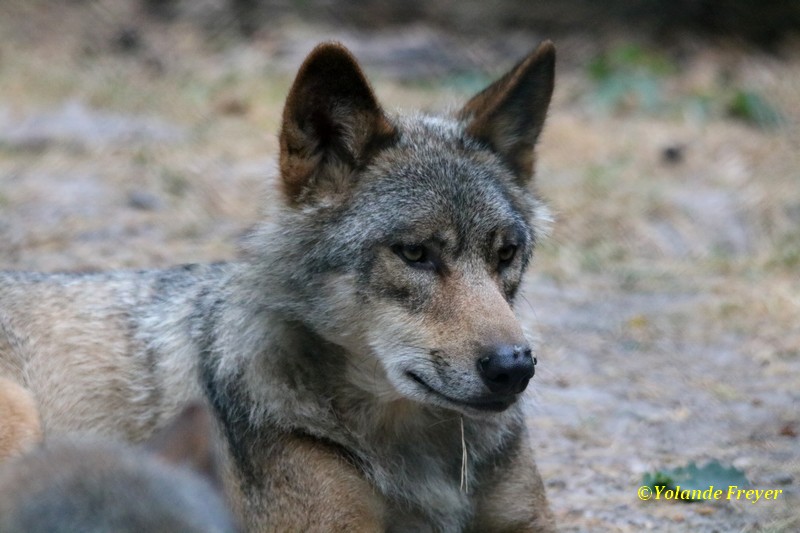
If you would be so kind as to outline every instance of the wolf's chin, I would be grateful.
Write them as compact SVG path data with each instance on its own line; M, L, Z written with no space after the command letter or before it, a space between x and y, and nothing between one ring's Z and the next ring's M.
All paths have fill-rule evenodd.
M464 399L454 398L434 388L419 376L411 371L407 371L405 375L407 379L415 384L415 389L424 391L426 400L430 398L433 401L424 401L421 403L428 403L460 412L468 416L476 417L484 417L503 412L516 402L517 397L513 396L501 398L480 398ZM419 400L418 395L415 399Z

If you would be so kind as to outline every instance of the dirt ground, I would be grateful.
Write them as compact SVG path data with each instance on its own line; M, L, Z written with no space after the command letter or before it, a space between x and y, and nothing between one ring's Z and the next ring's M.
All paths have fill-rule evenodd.
M539 151L538 189L555 214L552 235L537 253L519 309L526 324L540 335L539 364L529 400L530 423L540 465L559 524L564 531L800 531L800 149L800 46L788 46L780 58L739 47L688 40L674 51L619 39L596 40L570 35L557 42L560 62L555 100ZM444 34L424 25L373 32L349 32L292 21L246 41L224 34L211 36L192 23L150 21L124 2L55 3L13 1L0 6L0 268L52 271L158 267L176 263L231 259L249 226L276 205L275 176L276 136L283 98L299 62L317 41L337 37L361 58L386 108L440 109L454 106L531 48L543 36L518 32L491 39ZM784 490L776 501L721 501L691 504L638 500L643 473L714 459L741 469L755 488ZM743 110L735 104L744 94L760 101Z

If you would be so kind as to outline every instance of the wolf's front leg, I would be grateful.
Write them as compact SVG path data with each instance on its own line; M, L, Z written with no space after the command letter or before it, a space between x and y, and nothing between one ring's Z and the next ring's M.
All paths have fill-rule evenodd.
M308 437L286 436L262 451L257 470L258 478L237 474L238 493L234 496L241 520L248 532L376 532L385 531L384 505L379 495L341 453L332 446Z
M525 430L516 444L503 459L502 463L486 474L486 480L481 486L477 496L477 504L474 523L470 529L471 532L516 533L547 533L556 531L554 519L548 505L542 480L534 461L528 435Z

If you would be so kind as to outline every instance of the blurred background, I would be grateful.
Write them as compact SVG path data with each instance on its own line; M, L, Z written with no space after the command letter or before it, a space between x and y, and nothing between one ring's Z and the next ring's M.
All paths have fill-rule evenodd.
M232 259L246 230L280 202L274 188L279 120L286 91L301 60L321 40L343 41L361 61L386 109L452 110L545 38L555 40L559 58L555 98L540 145L536 187L554 211L553 232L538 251L519 310L527 325L543 339L528 412L536 452L559 523L564 531L800 531L800 30L800 2L737 0L498 0L368 1L336 0L0 0L0 268L53 271L160 267L176 263ZM784 490L776 501L717 501L687 505L637 499L643 477L716 460L757 488ZM699 476L698 485L728 481Z

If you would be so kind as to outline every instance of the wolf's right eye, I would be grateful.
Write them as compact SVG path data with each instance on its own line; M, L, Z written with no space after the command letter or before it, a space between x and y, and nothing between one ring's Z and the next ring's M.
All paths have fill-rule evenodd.
M430 263L430 259L428 251L423 245L412 245L398 244L392 247L392 250L406 262L412 266L419 267L427 267Z
M424 261L426 256L424 248L420 245L401 245L399 251L403 258L408 261L415 263Z

